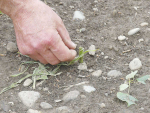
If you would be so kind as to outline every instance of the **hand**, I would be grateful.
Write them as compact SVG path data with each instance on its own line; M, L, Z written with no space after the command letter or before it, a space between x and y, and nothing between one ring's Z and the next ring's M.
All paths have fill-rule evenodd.
M53 65L57 64L64 61L69 61L74 59L76 55L76 50L75 52L76 45L72 42L66 29L62 21L58 15L48 6L42 2L40 1L35 1L37 2L27 4L19 11L15 14L17 15L12 16L12 18L14 25L16 36L17 43L19 50L23 55L27 55L31 58L35 60L39 60L41 63L45 64L49 63Z

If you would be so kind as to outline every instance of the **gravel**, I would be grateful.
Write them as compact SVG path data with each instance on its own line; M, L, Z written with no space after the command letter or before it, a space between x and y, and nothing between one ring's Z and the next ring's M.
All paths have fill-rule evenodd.
M89 48L89 50L92 50L88 52L90 53L89 54L94 56L96 51L92 51L95 50L95 45L91 45Z
M129 64L129 68L132 70L137 70L141 68L142 67L142 63L139 58L134 58Z
M49 109L53 108L51 104L50 106L50 104L45 102L41 102L40 105L41 108L44 109Z
M7 45L7 51L12 52L17 52L18 50L16 44L17 43L11 42L10 41Z
M96 70L98 71L94 71L92 74L92 76L98 77L101 76L102 72L102 70Z
M75 99L79 96L80 92L76 90L72 91L71 91L66 94L63 98L62 100L65 102L67 102Z
M30 79L26 79L23 84L24 87L30 86L31 85L33 81Z
M129 36L133 35L140 31L140 28L133 28L135 29L131 29L128 33Z
M83 86L84 91L88 92L89 93L96 91L96 89L92 86L85 86L87 85Z
M79 70L87 70L87 66L85 62L84 63L80 63L78 67Z
M115 78L122 75L123 74L119 71L115 70L112 70L108 72L107 75L109 77L114 77Z

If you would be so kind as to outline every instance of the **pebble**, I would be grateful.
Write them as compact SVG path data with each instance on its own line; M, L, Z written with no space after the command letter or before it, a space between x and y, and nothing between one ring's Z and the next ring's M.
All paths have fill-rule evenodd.
M12 52L17 52L18 50L16 44L17 43L11 42L10 41L7 45L7 51Z
M54 101L57 103L61 102L63 101L59 99Z
M134 58L129 64L129 68L132 70L137 70L141 68L142 66L142 64L139 58Z
M79 96L83 99L85 99L87 97L84 95Z
M114 18L115 17L118 15L118 11L117 10L113 10L112 14Z
M27 87L31 85L33 81L30 79L26 79L23 84L24 87Z
M118 40L122 41L126 39L126 37L122 35L120 35L119 37L118 35Z
M81 27L80 32L85 32L86 30L86 28L82 28Z
M108 59L109 57L110 56L105 56L104 59Z
M117 77L122 75L123 74L119 71L116 70L112 70L108 72L107 75L107 76L116 78Z
M95 45L91 45L89 48L89 50L92 50L88 52L90 53L89 54L94 56L96 51L95 50Z
M99 104L101 108L105 108L107 106L103 103Z
M4 109L3 110L3 111L8 112L10 109L10 105L3 101L1 101L0 104L0 108Z
M131 29L128 33L129 36L133 35L140 31L140 28L133 28L135 29Z
M98 8L93 8L93 11L98 11Z
M87 66L85 62L84 63L80 63L80 65L78 67L79 70L87 70Z
M86 92L90 93L96 91L96 89L92 86L83 86L83 88Z
M62 100L65 102L67 102L75 99L79 96L80 92L76 90L72 91L71 91L66 94L63 98Z
M98 77L101 76L102 72L102 70L96 70L98 71L94 71L92 74L92 76Z
M26 112L29 113L43 113L41 112L36 110L30 109Z
M52 108L52 104L51 106L50 104L45 102L41 102L40 105L41 108L44 109L51 109Z
M140 42L138 43L143 42L144 42L144 39L142 38L138 40Z
M43 90L44 91L49 91L49 88L48 87L44 87Z
M85 18L84 14L82 13L84 12L76 11L75 10L73 18L74 20L77 19L84 20Z
M57 108L56 109L56 113L68 113L72 112L72 110L66 106L62 106Z
M18 95L23 104L27 106L28 107L32 107L35 103L40 97L40 93L39 92L31 91L22 91L18 93Z
M148 26L148 23L146 22L144 22L140 24L143 28L143 26Z

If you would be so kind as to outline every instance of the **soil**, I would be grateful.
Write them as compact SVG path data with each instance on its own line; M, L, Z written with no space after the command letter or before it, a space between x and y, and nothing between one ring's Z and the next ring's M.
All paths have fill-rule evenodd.
M99 70L99 69L103 71L102 75L99 77L93 77L89 71L79 71L76 67L80 64L75 64L69 67L65 66L61 67L60 71L63 72L60 76L55 77L51 77L43 83L41 87L48 87L50 92L50 93L44 91L37 87L35 90L41 93L42 97L38 100L34 108L34 109L41 110L39 103L43 101L47 101L49 103L54 107L64 106L68 106L74 110L74 113L150 113L150 95L149 91L150 87L150 82L147 80L146 85L138 84L139 83L132 84L131 94L138 99L138 103L127 108L127 104L118 100L116 95L119 90L119 85L124 84L125 76L131 72L128 65L134 58L138 57L141 61L143 65L138 73L140 77L141 76L150 74L150 30L149 25L142 27L139 25L143 22L147 22L150 24L150 0L97 0L97 3L93 0L47 0L47 4L55 10L63 20L65 25L68 30L73 41L78 44L78 48L80 45L86 49L88 49L91 44L95 45L97 49L101 49L97 51L95 56L91 56L88 54L85 55L84 60L87 63L88 69ZM0 54L4 54L7 53L6 56L0 56L0 66L1 64L0 73L0 90L14 82L18 81L20 77L14 78L10 77L11 74L19 73L18 70L22 60L29 61L32 59L22 56L17 53L11 53L6 51L6 46L9 41L16 42L15 35L12 22L10 18L5 15L0 15ZM54 100L62 98L64 94L68 92L63 90L65 85L67 86L79 83L85 81L89 81L89 84L96 88L96 91L91 93L87 93L83 91L81 86L73 87L69 90L73 90L75 89L81 92L81 94L86 96L86 98L79 98L70 102L66 103L55 103ZM18 113L25 113L28 109L19 101L18 96L18 92L28 90L33 90L31 87L25 87L21 84L16 88L10 90L0 95L0 103L7 102L5 103L12 102L15 104L10 107L11 111ZM107 79L107 73L111 70L116 70L120 71L124 75L114 78L104 80L105 76ZM84 21L77 20L73 20L73 13L77 10L82 11L86 17ZM132 36L127 35L129 30L134 28L141 28L140 32ZM121 35L128 37L128 40L118 41L117 37ZM99 103L105 103L106 107L102 108L99 105ZM81 33L78 31L82 28L86 28L86 31ZM84 78L79 78L78 75L87 76ZM93 8L97 8L99 10L94 12ZM144 42L139 42L139 39L144 39ZM5 113L1 107L0 113ZM55 66L48 65L52 68ZM108 56L107 60L104 56ZM31 69L29 69L28 72L29 74ZM69 6L75 6L73 8ZM103 51L104 55L101 54Z

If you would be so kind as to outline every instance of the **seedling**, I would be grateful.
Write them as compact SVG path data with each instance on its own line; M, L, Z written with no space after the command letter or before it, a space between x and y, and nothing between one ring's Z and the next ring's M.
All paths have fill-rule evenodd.
M143 84L147 84L145 82L150 76L150 75L148 75L135 79L137 80L134 79L138 71L133 71L135 72L132 72L126 76L126 80L129 82L127 84L123 83L125 84L121 84L119 88L120 88L120 91L123 91L127 89L128 87L128 93L118 92L117 93L117 98L121 100L122 101L123 101L127 102L128 106L128 107L133 104L137 104L134 102L138 101L136 98L130 95L130 91L131 83L134 83L136 81Z
M0 93L1 94L7 91L8 90L9 90L16 87L21 84L24 80L28 78L32 78L33 84L33 89L37 88L36 87L36 82L40 80L44 80L48 79L48 76L56 76L61 74L61 72L58 73L58 71L60 67L60 66L64 65L68 66L72 65L78 61L81 63L83 63L83 58L84 54L85 54L90 51L97 51L95 50L90 50L84 51L84 49L85 48L81 47L79 49L79 56L75 58L75 59L71 61L66 63L62 63L58 64L58 65L54 70L50 71L47 70L46 66L38 62L30 61L21 62L23 63L20 65L27 64L28 64L28 66L24 71L20 73L15 75L11 75L11 77L15 77L19 76L23 74L28 70L29 66L29 64L38 64L38 67L37 68L33 67L35 68L32 74L29 74L22 78L18 81L14 83L13 83L9 86L3 89Z
M0 10L0 15L2 15L3 14Z

